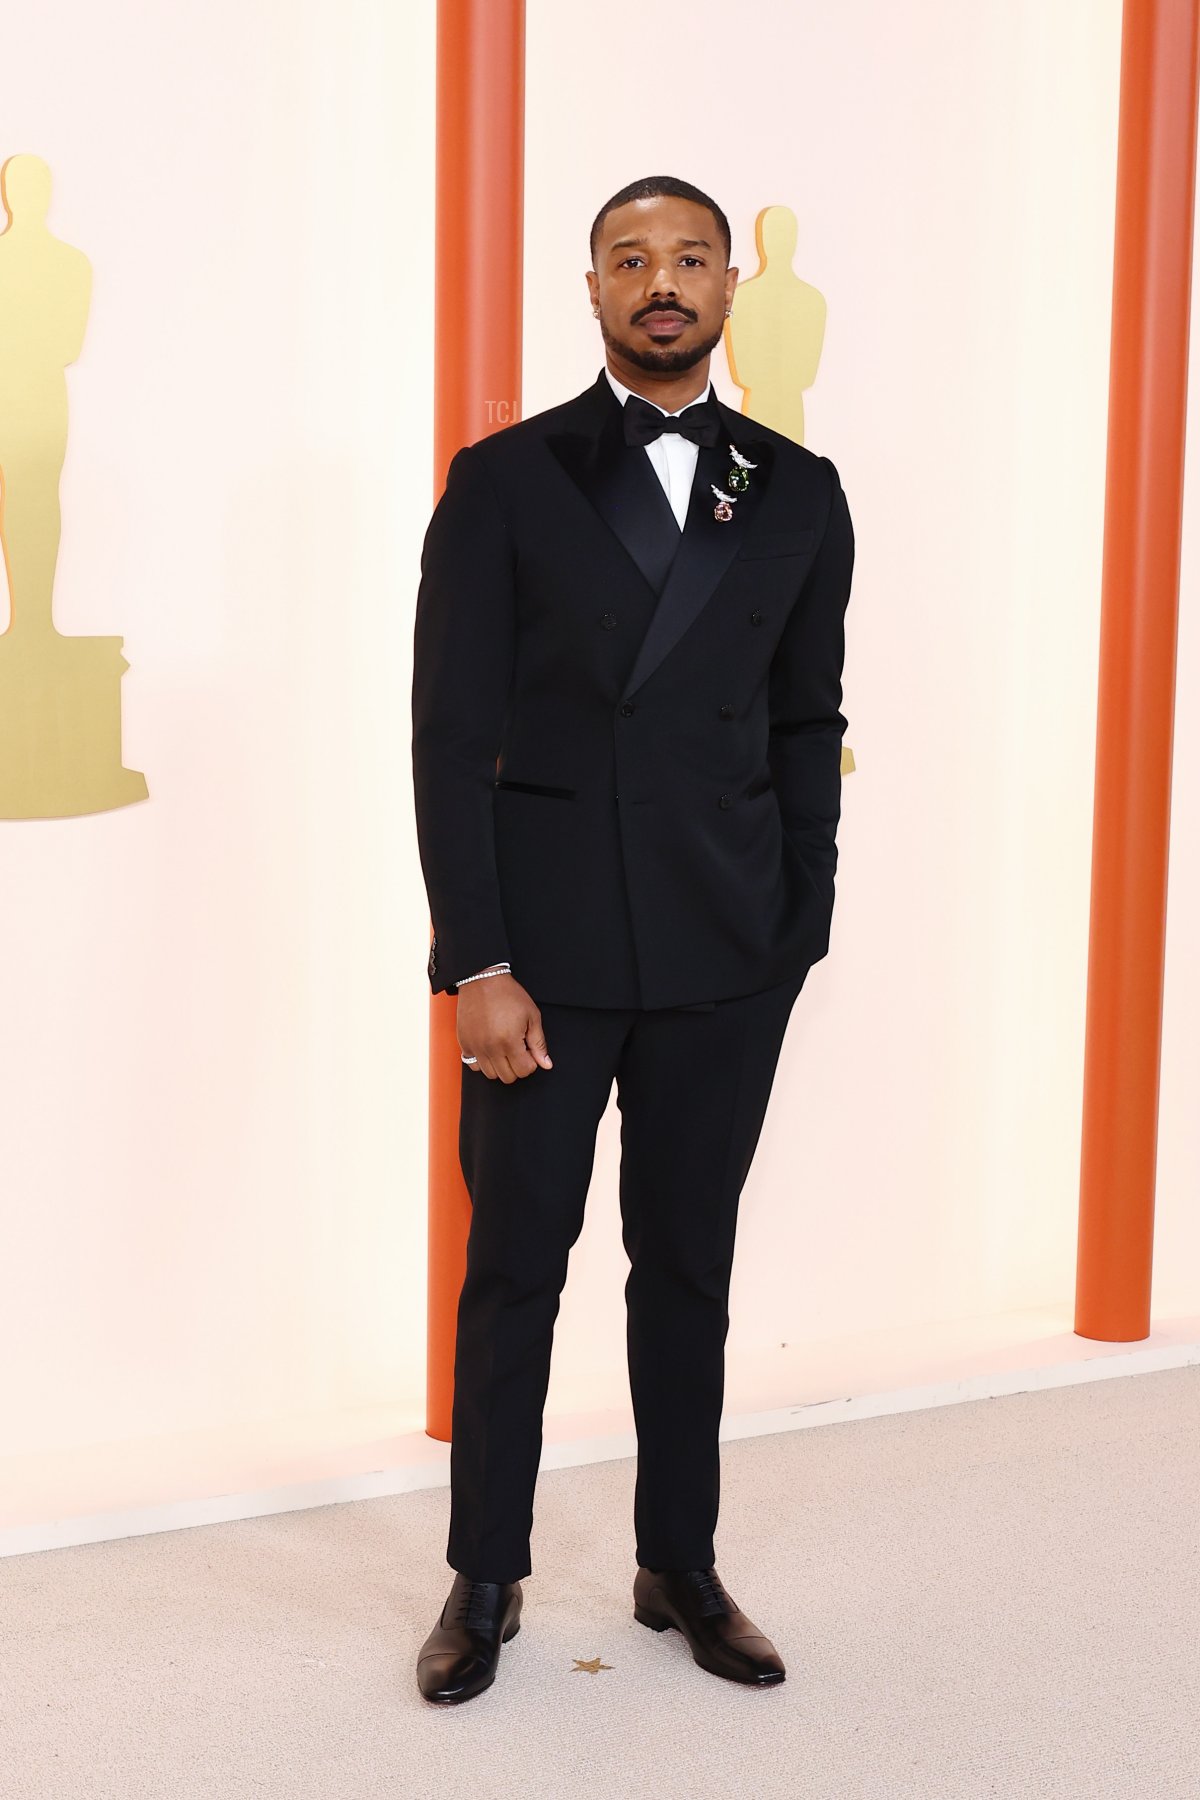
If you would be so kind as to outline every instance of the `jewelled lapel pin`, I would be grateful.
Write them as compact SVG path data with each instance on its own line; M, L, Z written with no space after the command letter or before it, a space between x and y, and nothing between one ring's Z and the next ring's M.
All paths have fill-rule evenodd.
M741 455L731 442L729 449L733 464L726 477L727 492L710 483L712 491L717 497L717 504L714 508L714 518L719 522L726 522L733 518L733 506L739 496L750 488L749 472L758 466Z

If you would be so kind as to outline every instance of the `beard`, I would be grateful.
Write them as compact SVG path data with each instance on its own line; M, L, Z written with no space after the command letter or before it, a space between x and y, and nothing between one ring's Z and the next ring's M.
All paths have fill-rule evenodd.
M613 334L601 314L600 322L602 337L607 347L630 364L648 372L677 373L690 369L712 352L723 336L723 321L714 334L689 347L670 345L646 349L634 347Z

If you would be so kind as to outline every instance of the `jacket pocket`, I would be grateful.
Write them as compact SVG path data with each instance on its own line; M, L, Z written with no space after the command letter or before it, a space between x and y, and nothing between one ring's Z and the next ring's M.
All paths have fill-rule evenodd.
M811 551L815 535L814 527L800 530L751 533L740 550L737 561L782 556L795 556L807 554Z
M577 796L577 790L556 786L522 781L503 777L495 778L494 787L498 789L527 793L549 797L571 800Z

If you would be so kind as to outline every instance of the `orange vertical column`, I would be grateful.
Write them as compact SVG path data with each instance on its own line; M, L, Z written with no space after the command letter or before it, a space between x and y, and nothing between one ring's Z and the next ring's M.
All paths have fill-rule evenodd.
M457 449L518 418L520 401L523 232L524 0L438 0L434 388L435 495L440 495L449 462ZM427 1433L449 1440L453 1392L453 1352L457 1301L463 1278L470 1207L457 1152L462 1065L455 1029L455 999L442 993L431 997L430 1022Z
M1086 1337L1122 1342L1142 1338L1149 1332L1161 1033L1197 119L1198 0L1125 0L1122 40L1115 246L1084 1082L1076 1331Z

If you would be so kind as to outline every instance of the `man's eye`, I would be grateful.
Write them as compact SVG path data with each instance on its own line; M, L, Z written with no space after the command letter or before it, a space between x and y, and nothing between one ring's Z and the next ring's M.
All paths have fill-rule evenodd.
M696 266L702 266L702 259L690 256L686 256L680 260L693 264Z
M625 267L641 261L640 257L632 256L626 259L618 266Z

